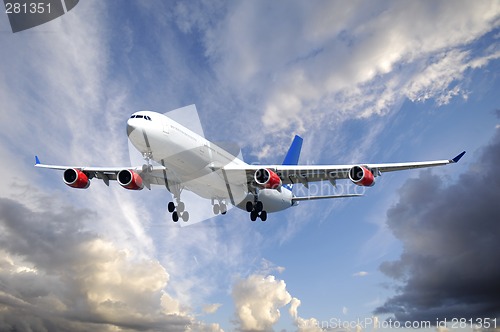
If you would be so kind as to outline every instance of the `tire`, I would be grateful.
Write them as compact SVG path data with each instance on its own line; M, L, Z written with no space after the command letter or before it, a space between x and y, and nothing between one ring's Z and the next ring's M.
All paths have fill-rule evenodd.
M171 214L172 213L175 211L175 204L173 202L169 202L168 205L168 210Z
M172 214L172 219L175 223L176 222L179 220L179 216L177 212L178 211L174 211Z
M252 211L254 207L252 202L250 201L249 200L246 204L246 210L247 212L251 212Z
M224 204L220 204L220 208L221 214L226 214L227 210L227 206Z
M263 203L261 201L257 201L255 205L255 211L260 212L263 210Z
M186 222L189 220L189 213L186 211L185 210L182 214L182 219L185 223Z
M177 211L179 212L183 212L185 208L185 204L183 202L179 202L179 204L177 206Z
M219 206L218 204L214 204L213 207L213 211L214 215L218 215L220 211Z
M256 221L257 217L258 217L258 213L256 211L252 211L250 214L250 217L251 221Z
M267 213L266 211L262 211L259 216L260 218L263 222L267 220Z

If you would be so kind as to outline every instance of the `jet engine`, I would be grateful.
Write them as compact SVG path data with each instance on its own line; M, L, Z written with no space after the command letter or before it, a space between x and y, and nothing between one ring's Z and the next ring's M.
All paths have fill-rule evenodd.
M64 182L69 186L73 188L77 188L84 189L88 188L90 184L87 174L86 174L80 170L71 168L64 170L63 178Z
M355 166L350 169L349 174L349 179L355 184L361 186L373 186L375 183L375 178L372 172L367 168L363 166Z
M143 181L139 174L131 170L121 170L117 175L117 180L120 185L125 188L131 190L139 190L143 189Z
M282 182L279 176L273 171L269 169L262 168L257 170L254 175L254 179L257 184L262 188L271 189L278 189L282 186Z

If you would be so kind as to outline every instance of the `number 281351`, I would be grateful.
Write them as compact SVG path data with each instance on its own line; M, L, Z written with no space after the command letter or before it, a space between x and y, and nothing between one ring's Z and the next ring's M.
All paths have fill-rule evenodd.
M6 14L36 14L51 13L51 3L45 3L41 2L37 3L11 3L5 3Z

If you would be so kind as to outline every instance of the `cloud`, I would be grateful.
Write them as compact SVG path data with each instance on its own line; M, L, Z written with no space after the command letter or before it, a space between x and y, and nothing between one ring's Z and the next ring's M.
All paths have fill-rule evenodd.
M356 277L364 277L368 275L369 273L365 271L361 271L354 273L353 276Z
M266 276L255 274L257 275L250 275L247 279L243 279L237 282L233 285L232 294L236 310L237 323L242 331L251 331L255 330L262 331L266 331L271 330L273 325L280 319L280 308L286 305L293 299L286 289L286 283L282 280L276 280L274 276L270 275Z
M39 197L40 202L46 204L42 210L36 210L7 198L0 198L0 282L2 286L0 293L0 325L1 329L64 330L82 331L91 330L105 331L116 329L149 330L166 329L170 331L183 331L189 327L200 327L219 331L215 325L207 325L195 320L181 304L165 291L169 280L169 274L157 260L142 257L125 248L119 248L112 242L84 229L85 222L96 217L90 210L75 209L68 206L58 207L48 201L46 197Z
M236 316L236 321L241 331L271 331L274 324L276 324L281 316L280 309L290 304L288 311L298 329L299 332L311 332L324 331L320 327L317 319L313 318L306 319L299 316L298 309L301 303L299 299L294 297L287 291L285 281L276 279L273 275L252 274L245 279L241 279L233 285L232 296L235 304Z
M204 306L203 308L203 312L210 314L212 314L216 312L222 305L221 303L216 303L212 304L209 304Z
M298 329L298 332L320 332L325 330L319 326L321 325L318 320L314 318L304 319L298 315L298 308L301 304L300 300L294 297L291 301L289 311L290 315L294 320L294 322Z
M457 12L455 3L406 3L390 2L373 4L365 1L320 3L312 1L288 3L286 7L277 2L271 4L262 2L233 2L216 21L191 19L189 13L199 13L201 8L211 12L220 5L209 6L205 1L184 5L177 13L178 25L185 31L192 31L195 25L204 33L206 53L219 79L240 97L251 96L253 102L247 103L252 118L260 114L260 122L270 134L275 135L285 129L302 132L314 125L337 123L345 119L387 114L405 98L422 101L433 97L439 105L448 103L454 96L465 96L467 92L454 82L462 78L467 68L474 68L498 57L498 53L473 54L467 50L473 42L494 28L500 12L498 3L460 1L461 10Z
M472 154L468 156L475 159L467 171L459 176L456 181L451 181L447 178L442 178L429 171L422 171L417 179L408 180L399 191L399 202L387 211L387 224L394 234L403 244L403 252L399 260L382 264L380 268L388 276L400 282L401 286L397 288L397 294L376 309L376 313L391 313L399 320L431 320L458 317L470 318L487 317L500 317L500 300L497 295L500 291L498 281L500 277L500 267L497 263L500 259L497 236L500 232L500 225L498 221L500 214L500 181L497 175L497 169L500 162L500 135L497 131L492 141L475 158Z

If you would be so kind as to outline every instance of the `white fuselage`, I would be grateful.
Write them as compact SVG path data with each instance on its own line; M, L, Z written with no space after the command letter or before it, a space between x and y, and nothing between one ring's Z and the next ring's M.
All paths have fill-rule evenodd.
M149 111L142 111L133 114L127 123L127 130L130 141L139 152L165 167L173 177L172 182L179 183L184 188L195 193L200 196L208 199L225 200L240 208L244 209L247 201L254 201L254 193L248 191L247 178L246 173L236 174L226 174L222 167L233 165L247 165L244 161L229 152L164 115ZM259 189L258 194L258 199L263 202L265 209L269 212L279 211L292 206L292 192L283 186L280 191L273 189Z

